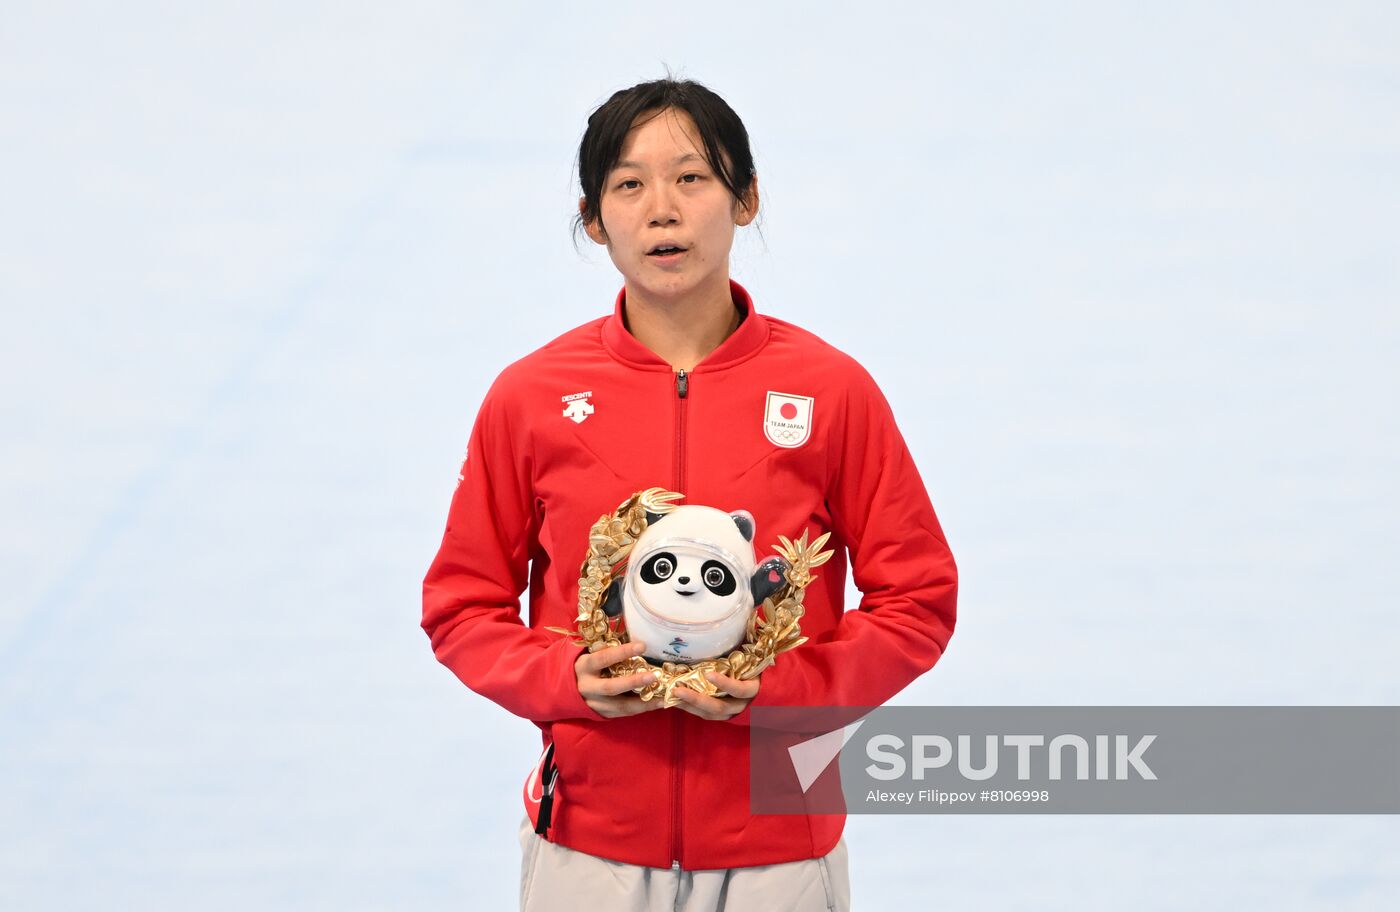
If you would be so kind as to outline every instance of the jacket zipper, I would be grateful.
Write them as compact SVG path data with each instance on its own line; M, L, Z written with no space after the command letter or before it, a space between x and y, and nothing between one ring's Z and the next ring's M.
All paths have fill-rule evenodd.
M677 462L676 469L677 485L676 490L684 493L684 479L685 457L684 447L685 425L685 401L688 395L688 388L689 384L687 371L681 369L676 376L676 386L678 399L677 418Z
M673 717L673 747L672 768L673 774L672 839L673 868L679 868L681 856L681 822L682 778L680 770L681 759L684 755L683 746L683 732L681 715L678 711ZM677 407L676 412L676 491L684 492L684 456L686 404L689 383L687 373L683 368L676 376Z

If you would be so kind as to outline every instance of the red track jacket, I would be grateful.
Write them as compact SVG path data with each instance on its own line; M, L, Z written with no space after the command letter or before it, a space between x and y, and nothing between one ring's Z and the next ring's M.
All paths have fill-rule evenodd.
M505 368L490 388L475 419L440 549L425 576L422 626L438 659L472 689L541 727L544 745L553 744L557 778L548 840L583 852L631 864L702 869L763 865L819 857L836 846L845 815L752 815L749 811L748 708L728 721L707 721L674 707L611 720L592 712L578 692L573 664L583 650L545 626L574 628L578 579L591 525L635 492L655 485L684 493L684 502L753 513L760 560L780 535L833 533L825 546L836 550L805 591L802 630L810 641L783 654L763 673L753 706L879 706L936 663L955 628L956 566L920 476L883 395L861 364L804 329L756 312L747 291L731 280L732 297L745 318L732 334L692 370L678 373L631 335L623 323L625 289L617 295L614 314L586 323ZM864 595L858 610L843 611L848 549L854 582ZM529 585L529 625L522 623L519 596Z

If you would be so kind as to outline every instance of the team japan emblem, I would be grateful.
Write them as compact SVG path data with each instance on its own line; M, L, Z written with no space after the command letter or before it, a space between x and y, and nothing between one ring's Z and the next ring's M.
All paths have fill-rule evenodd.
M764 430L767 437L772 443L782 447L791 448L799 446L806 442L810 434L814 398L768 391L764 422Z

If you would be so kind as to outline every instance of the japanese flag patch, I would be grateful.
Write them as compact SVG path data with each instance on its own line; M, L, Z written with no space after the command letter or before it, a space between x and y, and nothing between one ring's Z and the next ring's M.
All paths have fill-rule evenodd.
M778 446L790 448L797 447L806 442L810 435L814 399L811 397L768 391L764 419L764 432L768 439Z

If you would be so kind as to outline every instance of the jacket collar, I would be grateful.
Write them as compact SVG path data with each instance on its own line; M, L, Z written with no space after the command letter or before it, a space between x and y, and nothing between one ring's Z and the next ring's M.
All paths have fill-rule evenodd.
M716 348L697 364L692 372L716 370L734 365L754 355L768 340L771 328L762 315L756 312L750 294L731 277L729 281L732 299L744 316L736 329ZM640 342L626 328L623 320L626 290L624 285L616 297L614 313L603 322L602 329L603 344L615 358L630 366L648 370L673 370L671 365Z

